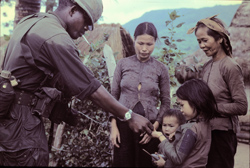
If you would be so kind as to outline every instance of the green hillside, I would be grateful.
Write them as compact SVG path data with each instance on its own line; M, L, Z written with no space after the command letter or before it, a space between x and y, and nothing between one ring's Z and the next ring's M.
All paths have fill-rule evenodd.
M186 33L188 29L195 26L197 21L204 18L217 14L219 13L218 18L222 19L226 24L228 26L230 26L231 20L232 22L233 17L237 10L240 5L230 5L228 6L218 6L196 9L187 8L175 9L157 10L148 12L139 18L132 20L129 22L123 25L122 26L133 36L134 31L136 26L140 23L146 21L154 23L158 31L159 35L159 37L168 35L168 27L165 26L165 21L170 20L169 16L168 14L175 10L177 11L177 14L181 16L175 20L175 25L176 25L182 22L186 22L185 23L181 28L176 29L176 34L175 39L184 39L186 40L178 44L178 49L179 49L184 52L188 55L194 52L198 49L198 44L194 34L189 35L187 34ZM159 43L158 42L158 47L162 47L160 46L165 44L163 42Z

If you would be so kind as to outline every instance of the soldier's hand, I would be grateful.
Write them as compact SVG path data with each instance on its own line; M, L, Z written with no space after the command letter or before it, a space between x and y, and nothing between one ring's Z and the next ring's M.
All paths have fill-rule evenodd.
M152 124L149 120L142 116L133 112L132 115L131 119L128 120L129 127L135 132L137 133L141 133L145 132L150 135L154 128Z

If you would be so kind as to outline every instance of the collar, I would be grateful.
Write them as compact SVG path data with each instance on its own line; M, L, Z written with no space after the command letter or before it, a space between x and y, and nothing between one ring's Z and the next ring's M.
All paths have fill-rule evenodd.
M67 27L67 26L65 22L54 12L49 12L48 13L53 15L51 16L53 16L59 21L62 26L62 28L63 26L66 31Z
M141 63L147 63L151 61L152 60L152 56L150 56L150 57L147 61L143 62L137 58L137 54L135 54L135 56L136 60L140 62Z
M200 116L198 116L196 117L191 119L187 121L187 123L198 122L204 121L204 118Z

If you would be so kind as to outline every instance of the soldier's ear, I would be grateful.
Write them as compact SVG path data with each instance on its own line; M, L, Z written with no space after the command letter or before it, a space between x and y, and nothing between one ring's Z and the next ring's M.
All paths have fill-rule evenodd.
M79 10L78 9L76 5L74 5L70 7L70 9L69 13L71 17L72 17L75 12Z

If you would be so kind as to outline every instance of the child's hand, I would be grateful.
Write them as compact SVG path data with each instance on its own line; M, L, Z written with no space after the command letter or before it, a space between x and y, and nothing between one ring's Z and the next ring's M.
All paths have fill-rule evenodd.
M162 157L162 156L156 153L158 155L159 159L160 160L154 161L155 166L156 164L157 166L158 167L164 167L165 163L165 161Z
M157 131L155 130L157 129L154 129L151 134L153 136L151 137L158 138L161 134L162 136L162 133Z
M174 132L168 136L169 140L173 140L173 138L175 134L175 132Z

